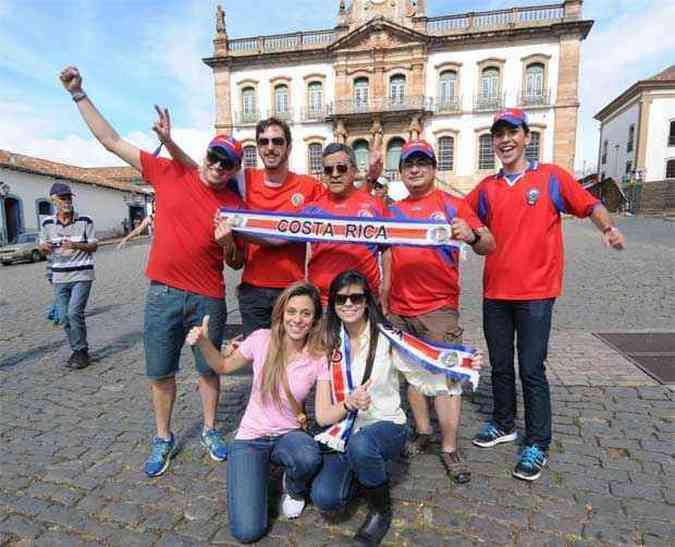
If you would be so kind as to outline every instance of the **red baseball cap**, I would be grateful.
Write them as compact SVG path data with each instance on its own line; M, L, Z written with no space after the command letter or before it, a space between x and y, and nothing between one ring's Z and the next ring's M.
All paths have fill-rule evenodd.
M412 155L417 153L425 156L432 160L436 164L436 159L433 147L428 142L421 140L416 141L410 141L404 144L401 150L400 160L399 164L407 159Z
M231 136L223 134L219 134L211 140L207 148L207 152L214 152L223 154L234 162L237 163L241 163L243 151L241 143Z
M528 125L528 119L527 115L523 110L515 108L508 108L502 110L495 114L491 130L494 130L495 126L500 122L505 122L515 127L522 127Z

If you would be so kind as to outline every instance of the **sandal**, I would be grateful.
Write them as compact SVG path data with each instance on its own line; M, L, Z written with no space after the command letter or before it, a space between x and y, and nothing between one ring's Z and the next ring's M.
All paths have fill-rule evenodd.
M457 483L462 484L468 483L471 479L471 472L466 464L459 455L458 451L448 452L440 451L440 460L449 477Z
M415 433L412 439L406 443L406 455L410 457L411 456L422 454L428 452L430 447L432 438L432 434L422 433Z

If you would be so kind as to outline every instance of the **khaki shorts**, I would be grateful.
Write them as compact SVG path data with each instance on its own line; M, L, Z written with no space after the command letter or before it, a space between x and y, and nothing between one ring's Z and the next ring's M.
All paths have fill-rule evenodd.
M459 325L459 313L455 308L444 307L428 313L413 317L401 316L394 314L389 314L388 319L393 326L416 336L450 344L462 344L463 329ZM440 395L444 394L457 395L462 395L462 385L457 382L452 382L448 385L444 374L431 375L427 372L411 368L405 372L406 376L422 374L426 377L431 376L434 380L431 384L427 381L410 382L416 385L423 384L429 388L420 390L426 395Z

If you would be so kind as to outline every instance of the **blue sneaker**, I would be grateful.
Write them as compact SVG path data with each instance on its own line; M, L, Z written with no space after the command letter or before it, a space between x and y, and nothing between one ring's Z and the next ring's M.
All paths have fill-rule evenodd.
M176 455L176 444L174 436L172 432L171 439L167 441L158 437L153 438L151 446L151 452L144 465L144 472L150 477L156 477L162 475L168 469L171 459Z
M213 429L201 433L201 443L207 450L210 456L214 461L221 462L226 460L228 455L228 447L221 433L215 429Z
M524 447L520 455L520 458L513 472L513 476L522 480L533 481L537 479L541 474L542 469L546 465L547 461L546 453L537 446L534 445Z
M485 448L494 446L501 443L515 441L517 438L517 433L515 430L510 432L505 432L498 428L492 422L486 422L481 431L476 435L472 441L474 445Z

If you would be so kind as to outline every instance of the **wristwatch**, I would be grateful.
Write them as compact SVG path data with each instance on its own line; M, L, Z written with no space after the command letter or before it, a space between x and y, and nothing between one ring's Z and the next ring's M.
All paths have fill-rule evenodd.
M71 96L74 102L78 102L82 100L87 97L86 93L82 92L84 91L81 91L73 93L72 92Z

